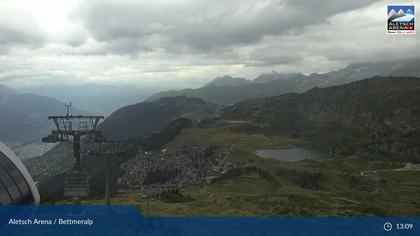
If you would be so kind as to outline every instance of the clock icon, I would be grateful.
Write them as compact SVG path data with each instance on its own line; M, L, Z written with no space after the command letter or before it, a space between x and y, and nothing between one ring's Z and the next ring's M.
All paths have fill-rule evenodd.
M393 226L392 225L390 222L386 222L383 226L384 230L388 232L391 231Z

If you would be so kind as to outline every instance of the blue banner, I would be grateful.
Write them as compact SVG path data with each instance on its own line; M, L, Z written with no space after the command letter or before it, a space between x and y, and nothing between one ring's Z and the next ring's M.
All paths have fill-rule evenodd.
M309 235L314 236L321 235L360 236L367 235L371 236L380 235L420 235L420 217L144 217L134 206L76 206L6 206L0 207L0 235L14 236L61 235L59 236L75 235L80 236L84 235L103 236L113 235L117 236L144 235L265 235Z

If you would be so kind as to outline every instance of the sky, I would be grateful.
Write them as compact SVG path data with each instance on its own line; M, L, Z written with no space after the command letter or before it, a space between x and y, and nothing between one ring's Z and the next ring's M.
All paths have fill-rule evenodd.
M171 88L198 87L218 76L229 75L251 79L262 73L274 71L281 73L321 73L340 69L352 63L390 61L420 57L420 43L419 34L407 36L386 35L386 8L390 1L362 0L162 0L91 0L74 0L70 1L52 0L0 0L0 82L15 87L55 84L121 84L148 87L166 87ZM392 3L417 3L413 1L393 0Z

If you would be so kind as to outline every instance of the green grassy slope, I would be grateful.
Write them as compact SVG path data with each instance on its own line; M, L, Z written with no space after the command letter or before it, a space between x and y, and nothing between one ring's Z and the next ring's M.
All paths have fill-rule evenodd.
M233 216L249 215L260 216L286 215L303 216L315 215L319 216L340 215L420 215L420 171L394 171L393 169L402 167L404 163L397 162L365 160L354 156L344 156L329 160L318 161L308 160L296 162L283 162L270 159L263 159L255 155L256 150L262 148L276 148L296 146L305 146L309 145L301 140L275 136L270 137L259 134L249 134L230 131L230 125L214 128L200 128L196 127L184 130L171 142L166 146L171 150L185 145L236 144L228 160L244 170L250 167L256 167L273 175L279 183L278 187L254 171L244 171L241 175L216 181L204 187L187 187L180 189L180 194L191 200L174 203L170 203L162 199L157 198L150 202L150 214L155 215L201 215L214 216L218 215ZM140 201L139 196L144 193L140 190L129 190L125 196L113 198L113 204L135 204L143 213L147 213L147 205L145 201ZM306 173L318 173L322 176L316 188L307 188L295 177L284 174L285 170L290 172L295 171L299 177ZM369 170L378 170L378 179L360 176L360 172ZM86 203L99 203L103 200L91 200Z

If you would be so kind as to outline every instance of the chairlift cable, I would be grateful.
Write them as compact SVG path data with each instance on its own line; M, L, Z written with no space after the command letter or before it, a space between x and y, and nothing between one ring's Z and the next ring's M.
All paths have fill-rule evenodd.
M12 150L14 150L21 147L34 143L38 141L41 141L42 139L43 138L39 138L35 140L33 140L31 141L26 143L15 146L10 148Z

